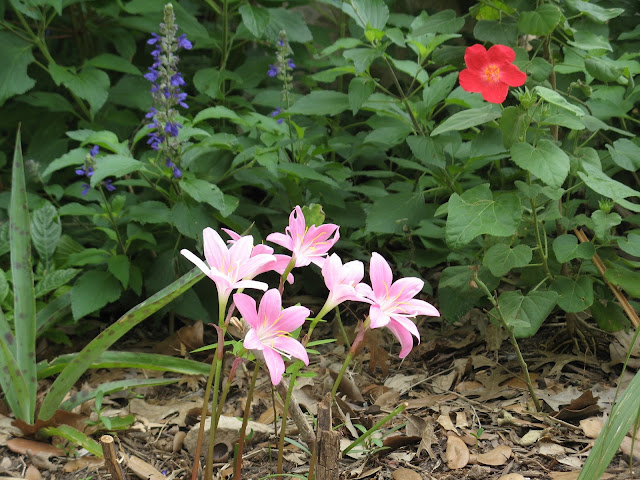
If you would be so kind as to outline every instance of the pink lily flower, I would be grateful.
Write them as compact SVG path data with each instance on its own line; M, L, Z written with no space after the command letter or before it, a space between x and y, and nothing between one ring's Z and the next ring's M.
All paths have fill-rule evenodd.
M342 261L338 255L334 253L325 259L322 269L322 274L325 284L329 290L329 295L322 311L328 311L347 300L358 301L367 301L364 295L367 291L368 285L360 283L364 276L364 266L362 262L356 260L348 262L343 265Z
M204 252L206 263L189 250L183 249L179 252L205 273L216 285L220 302L225 305L233 289L244 288L252 288L266 291L268 287L266 283L252 280L264 265L275 260L274 256L266 253L259 253L252 256L253 246L253 237L249 235L241 237L228 248L218 233L211 228L205 228L203 234Z
M287 255L277 254L273 254L274 250L272 247L262 244L256 244L253 248L251 255L253 257L260 254L266 254L273 255L276 259L259 268L255 275L271 271L274 271L282 275L291 260L291 257ZM241 238L241 235L230 229L222 228L222 230L228 234L231 238L228 243L232 244ZM294 282L294 276L290 273L287 277L287 281L292 285Z
M370 263L370 278L373 289L367 285L367 291L365 295L371 303L369 315L371 328L388 327L400 342L401 346L400 358L405 358L413 347L413 335L420 341L420 335L416 325L409 319L418 315L440 316L438 311L432 304L413 298L423 289L424 281L414 277L408 277L399 279L394 282L390 266L380 254L373 252Z
M310 313L308 308L301 306L292 306L283 310L281 296L277 289L270 289L263 295L258 309L256 309L256 301L246 294L238 293L232 295L236 306L251 328L247 333L243 343L244 347L250 350L258 350L262 352L273 385L279 384L285 371L285 366L282 356L299 358L308 366L309 360L305 347L298 341L288 334L303 324Z
M321 267L329 249L339 240L339 226L334 224L325 224L318 227L314 225L307 227L304 216L300 207L296 206L289 216L289 225L285 229L285 234L281 233L273 233L267 236L267 240L279 245L293 252L293 258L295 258L295 267L305 266L313 263Z

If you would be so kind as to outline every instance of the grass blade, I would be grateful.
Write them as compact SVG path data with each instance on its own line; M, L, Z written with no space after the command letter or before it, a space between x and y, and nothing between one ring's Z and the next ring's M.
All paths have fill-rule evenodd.
M105 395L132 388L139 387L166 385L179 381L179 378L171 378L167 379L134 379L115 381L102 384L98 388L91 390L83 390L73 395L61 405L61 409L66 410L70 410L76 406L81 404L94 398L101 392Z
M103 457L103 452L100 444L82 432L68 425L63 424L56 427L47 427L40 430L40 432L48 436L59 436L65 438L73 443L82 447L94 455L99 457Z
M36 318L37 336L42 335L45 331L71 312L71 293L68 292L48 302L44 308L38 312Z
M10 212L10 251L12 278L14 290L14 307L16 350L16 360L25 382L30 406L28 418L23 419L28 423L33 423L34 417L37 385L35 348L36 334L36 307L32 266L30 224L25 181L20 131L18 130L14 152Z
M4 392L6 400L11 410L18 419L25 421L29 418L30 408L27 387L21 372L18 367L15 357L15 339L4 316L2 310L0 310L0 365L7 366L0 369L0 389Z
M208 375L210 366L200 362L192 360L158 354L133 352L105 351L88 367L92 369L105 368L136 368L172 372L187 375ZM75 353L62 355L48 364L39 364L38 378L42 379L61 372L78 354Z
M205 276L197 267L186 274L132 309L113 324L102 332L93 340L71 361L54 382L44 400L37 418L44 420L51 418L60 405L64 397L80 377L100 356L106 350L131 329L187 290Z

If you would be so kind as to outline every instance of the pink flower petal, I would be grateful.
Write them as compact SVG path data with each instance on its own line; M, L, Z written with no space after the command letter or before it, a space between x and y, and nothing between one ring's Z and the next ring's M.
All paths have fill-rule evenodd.
M237 309L245 320L253 329L257 329L259 324L256 309L256 302L253 298L248 295L242 293L238 293L233 295L233 299Z
M409 354L413 347L413 337L410 332L396 321L392 320L387 326L387 327L399 341L401 346L401 350L399 356L399 358L403 359Z
M276 289L269 289L263 296L260 302L258 312L259 328L264 329L270 329L275 320L279 318L282 308L282 301L280 292Z
M428 302L416 299L412 299L406 303L408 304L407 309L413 311L412 315L421 315L434 316L439 317L440 313L435 307Z
M393 279L391 268L384 258L376 252L373 252L370 262L370 274L371 284L373 288L374 295L379 299L385 297L392 283Z
M211 228L208 227L203 230L204 255L207 262L211 267L223 265L227 267L229 263L229 252L226 245L218 233Z
M369 312L370 322L371 328L380 328L388 325L391 319L380 307L378 304L372 304Z
M183 249L179 252L183 255L197 267L206 274L209 275L211 270L207 264L194 254L190 251L186 249Z
M270 348L264 348L263 353L266 365L269 371L271 380L273 385L278 385L282 379L282 377L285 371L285 367L284 362L281 357L279 353Z
M276 316L271 319L270 330L274 332L276 331L285 332L292 332L301 326L310 315L310 311L308 308L301 306L291 306L281 311Z
M243 345L246 349L253 350L258 350L263 351L264 347L257 335L256 330L252 328L247 333L244 338Z
M293 250L293 245L291 237L282 233L276 232L277 233L272 233L267 236L266 240L281 246L290 250Z
M307 366L309 363L309 359L306 350L302 344L298 341L290 337L277 337L273 342L273 346L278 350L303 361Z
M388 295L389 298L396 299L396 302L403 302L414 297L419 293L420 293L424 285L423 281L414 277L406 277L399 279L391 285Z

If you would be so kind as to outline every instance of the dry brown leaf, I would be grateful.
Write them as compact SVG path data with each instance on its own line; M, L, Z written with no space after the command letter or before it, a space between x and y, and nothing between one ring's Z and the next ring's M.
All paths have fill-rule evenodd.
M447 440L446 455L448 469L459 469L464 467L469 463L470 455L467 445L458 437L454 435L450 435Z
M40 472L35 466L31 465L29 465L25 473L25 480L39 480L42 478L42 474Z
M53 456L66 456L63 450L47 443L39 442L23 438L13 438L7 442L8 448L15 453L24 454L30 453L43 456L47 458Z
M500 466L506 464L508 460L512 454L512 449L505 445L500 445L488 452L482 454L476 455L471 455L468 463L479 463L484 465L495 466Z
M498 480L525 480L524 476L518 473L511 473L506 475L505 475L498 478Z
M359 473L353 480L359 480L372 476L376 473L382 469L382 468L383 467L380 466L373 468L363 472ZM363 466L364 468L364 463Z
M398 405L400 396L398 392L394 390L390 390L378 396L373 404L384 408L385 407L391 407L395 408Z
M588 438L594 439L598 437L604 426L602 419L595 417L584 419L579 422L580 427Z
M349 400L355 403L361 404L364 403L364 399L357 385L346 374L341 380L338 390L343 394L346 395ZM328 370L334 382L337 378L338 374L339 373L332 370Z
M405 468L399 468L392 473L393 480L422 480L422 476L417 472L413 470Z
M129 412L139 418L144 419L149 422L162 425L167 423L185 426L185 419L192 409L202 409L202 400L192 400L186 401L177 400L164 404L151 404L139 398L133 398L129 404Z
M480 391L484 390L484 386L480 382L474 381L464 381L455 386L455 391L462 394L467 395L475 393L479 393Z
M457 371L453 370L447 374L443 375L439 375L431 380L431 384L433 388L435 393L443 393L449 391L458 375Z
M103 465L104 459L93 456L85 456L70 461L65 464L63 468L64 472L70 473L89 467L93 467L97 468Z
M553 480L577 480L578 477L580 473L580 471L571 471L569 472L548 472L548 474L551 478Z
M436 421L439 424L447 431L455 432L457 434L458 432L451 419L448 413L439 416Z
M534 444L544 435L545 431L543 430L531 430L523 436L519 442L521 446L530 446Z
M540 442L538 447L540 455L555 456L566 455L567 449L563 446L555 443L549 442Z
M424 395L418 398L410 399L405 402L407 405L407 409L413 409L430 408L443 403L449 400L456 399L456 395L452 394L446 394L442 395Z
M130 457L125 457L127 465L139 478L146 480L166 480L167 477L160 472L151 465L143 460L135 456L128 456Z
M466 413L462 411L455 412L456 418L455 426L458 428L464 428L469 426L467 419Z

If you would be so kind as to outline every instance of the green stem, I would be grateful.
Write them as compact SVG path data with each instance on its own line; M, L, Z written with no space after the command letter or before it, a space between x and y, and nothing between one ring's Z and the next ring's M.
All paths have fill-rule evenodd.
M391 412L378 422L372 427L348 446L342 453L343 457L349 453L352 449L356 447L362 443L391 419L405 410L408 405L406 403L402 403Z
M474 274L474 281L482 290L495 308L498 314L498 319L503 328L508 332L510 341L514 348L522 369L528 389L537 411L542 411L540 402L535 393L534 387L528 370L528 367L523 357L512 328L508 324L497 301L486 285L480 279L476 270Z
M110 205L102 188L99 184L97 187L103 199L104 208L113 227L116 234L117 240L118 238L118 243L124 255L127 253L127 249L123 241L118 228L114 217L111 210Z
M532 209L532 216L537 245L539 249L541 257L542 264L548 278L551 280L553 279L553 275L550 270L547 260L547 251L543 247L540 231L538 219L536 209L536 205L533 199L531 199L530 202Z
M296 260L295 255L292 255L291 259L280 279L279 285L278 289L281 295L282 295L284 288L284 284L288 276L295 266L296 264Z
M282 474L283 464L283 459L284 443L286 432L286 424L288 416L290 401L295 384L295 380L297 373L304 363L298 360L293 367L289 382L289 387L287 391L287 395L284 401L284 405L281 420L280 436L279 437L278 450L277 467L276 474L278 475ZM275 478L281 478L280 476Z
M353 343L351 346L343 364L339 373L334 383L331 393L331 402L332 404L342 379L361 342L363 341L365 332L369 325L370 320L368 316L363 325L361 322L359 325L359 330Z
M224 348L224 329L216 325L218 336L218 342L213 363L215 366L212 406L212 413L209 436L209 441L205 467L205 479L212 479L213 469L213 458L215 442L215 438L217 427L217 420L219 417L217 409L219 392L220 388L221 372L223 362Z
M257 360L256 362L247 397L243 417L242 427L241 427L234 465L234 480L242 480L241 474L242 466L242 458L245 439L246 429L251 408L251 404L255 385L258 376L260 365Z
M395 85L399 92L402 101L404 105L416 131L419 135L424 136L425 134L417 120L414 115L410 105L400 85L396 75L386 56L383 56L383 58L388 67L390 71Z

